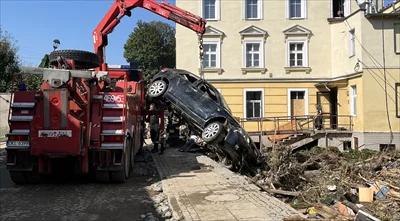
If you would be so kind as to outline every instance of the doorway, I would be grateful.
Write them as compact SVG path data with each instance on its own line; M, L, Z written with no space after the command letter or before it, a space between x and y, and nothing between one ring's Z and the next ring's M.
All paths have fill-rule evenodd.
M317 92L317 105L321 107L322 111L322 114L326 116L330 116L328 118L324 118L324 120L327 119L329 120L329 128L333 129L337 129L338 125L337 106L337 88L330 88L330 92ZM325 123L324 121L323 124Z
M289 110L290 116L303 116L308 114L307 101L307 91L305 90L289 89Z

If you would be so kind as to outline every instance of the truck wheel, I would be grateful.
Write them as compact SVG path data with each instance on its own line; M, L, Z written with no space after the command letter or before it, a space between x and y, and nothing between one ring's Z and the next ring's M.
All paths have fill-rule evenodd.
M78 50L58 50L51 52L49 55L49 59L50 65L56 65L58 64L57 59L60 57L67 59L74 60L77 67L77 69L86 69L95 68L99 66L99 57L95 54L91 52Z
M26 171L9 171L11 179L14 183L18 185L31 184L36 184L40 182L40 177L37 171L28 172Z
M110 181L109 176L109 171L100 171L96 170L95 173L95 178L97 182L106 183L108 183Z
M211 143L219 140L222 136L224 128L223 129L223 124L217 121L215 121L210 123L205 127L205 128L202 133L202 139L207 143Z
M24 172L20 171L9 171L10 177L13 182L18 185L22 185L27 183L26 181Z
M111 174L111 181L113 182L120 183L124 183L129 178L130 174L130 165L131 149L129 145L129 141L127 141L126 145L126 150L123 157L122 162L122 169L118 171L112 171Z
M132 145L135 145L134 139L132 139L130 143L131 150L130 153L130 174L132 174L134 166L134 161L135 155L134 146Z
M159 97L163 95L167 89L167 83L163 80L160 79L160 80L153 81L149 87L148 92L149 96L154 98Z
M31 184L38 184L40 181L40 175L36 172L38 171L34 171L30 172L25 172L25 177L26 183Z

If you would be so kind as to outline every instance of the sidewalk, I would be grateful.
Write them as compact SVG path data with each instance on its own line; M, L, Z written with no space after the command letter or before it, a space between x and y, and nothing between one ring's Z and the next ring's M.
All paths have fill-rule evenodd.
M228 170L209 158L205 156L189 153L182 153L174 149L167 149L164 155L153 154L153 157L159 172L162 178L163 189L166 194L174 212L174 217L185 221L196 220L212 221L219 220L241 220L252 221L265 220L278 221L298 213L288 205L275 198L270 196L264 192L260 192L258 187L247 182L245 178Z

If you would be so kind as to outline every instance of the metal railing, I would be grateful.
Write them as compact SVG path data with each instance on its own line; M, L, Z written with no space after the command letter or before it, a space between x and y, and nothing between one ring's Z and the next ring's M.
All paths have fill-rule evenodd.
M256 132L261 134L259 135L282 134L296 134L308 132L309 133L319 131L333 130L340 131L353 131L353 116L349 115L334 115L327 113L319 115L286 116L267 117L259 118L238 118L241 125L244 128L249 132Z

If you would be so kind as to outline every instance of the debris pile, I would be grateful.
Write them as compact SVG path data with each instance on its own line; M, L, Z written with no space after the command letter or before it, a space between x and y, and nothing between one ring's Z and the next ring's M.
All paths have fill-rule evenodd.
M158 214L163 220L167 220L172 221L177 220L173 217L173 213L171 209L166 195L163 191L162 185L161 181L160 181L153 184L149 187L148 186L147 190L153 193L151 197L152 200L155 208ZM140 217L145 221L157 221L158 219L152 214L144 214Z
M323 148L315 147L309 150L303 150L294 153L284 147L272 149L268 154L266 169L253 178L253 182L266 191L280 197L295 208L304 209L305 217L312 218L320 217L329 219L338 218L345 220L353 220L362 216L376 217L382 220L400 220L400 152L396 151L386 152L379 152L368 150L341 152L336 148Z

